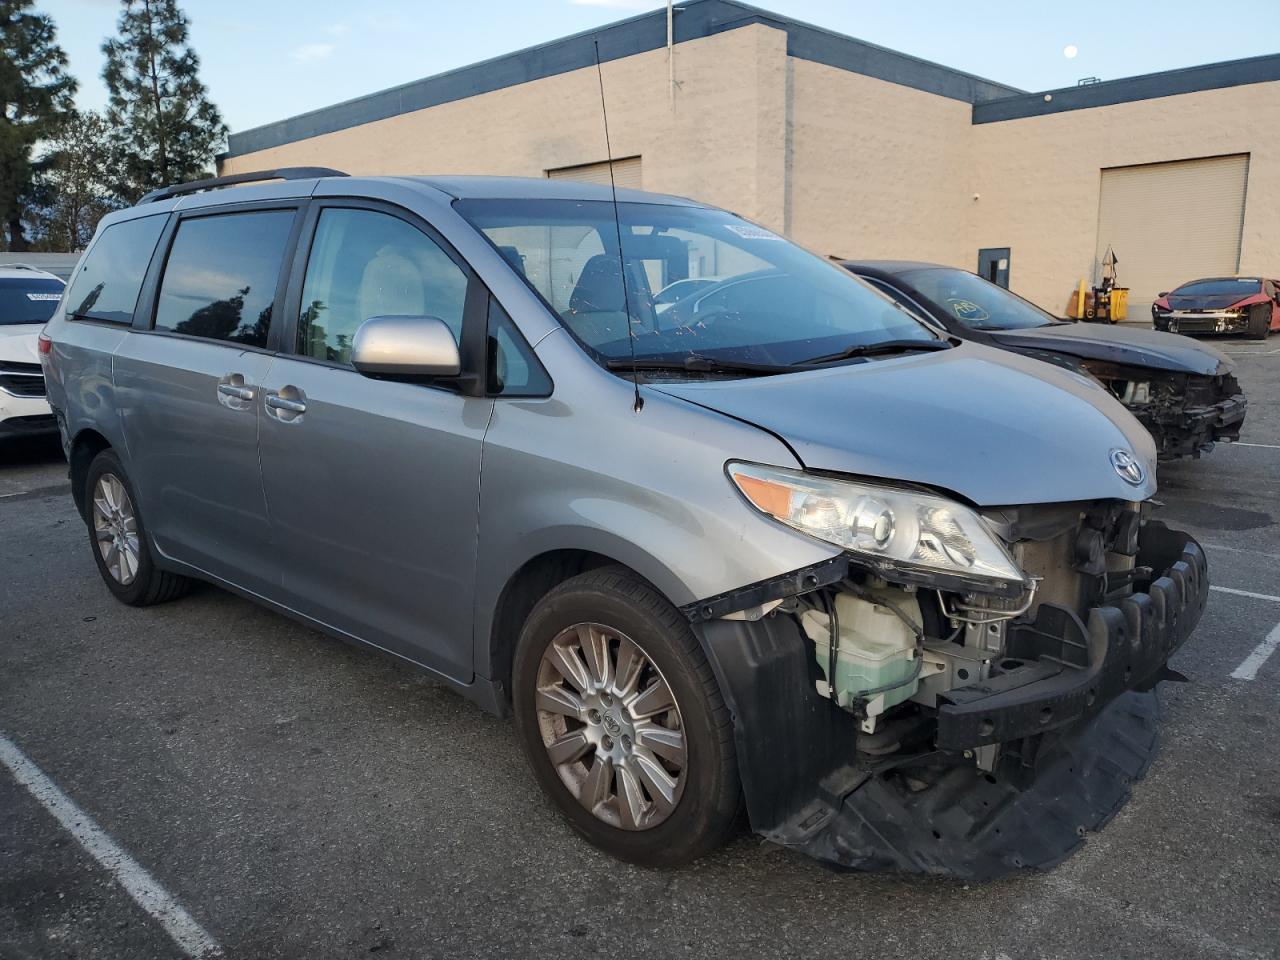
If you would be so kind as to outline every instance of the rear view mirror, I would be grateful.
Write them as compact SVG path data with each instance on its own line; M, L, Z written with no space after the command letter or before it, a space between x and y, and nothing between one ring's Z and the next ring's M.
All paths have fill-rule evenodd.
M357 371L367 376L407 380L457 376L461 370L460 354L452 332L442 319L426 316L379 316L367 319L357 330L352 345L351 362Z

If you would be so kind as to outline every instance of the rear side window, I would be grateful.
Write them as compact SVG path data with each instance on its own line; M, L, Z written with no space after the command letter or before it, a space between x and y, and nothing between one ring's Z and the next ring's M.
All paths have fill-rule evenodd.
M183 220L176 232L161 281L155 313L155 330L265 348L286 248L294 216L294 210L270 210L205 216Z
M8 325L46 322L53 313L62 295L64 287L61 281L54 278L37 276L29 278L0 278L0 325Z
M142 283L167 217L162 214L112 224L105 228L74 277L66 299L67 316L71 319L84 319L131 324Z

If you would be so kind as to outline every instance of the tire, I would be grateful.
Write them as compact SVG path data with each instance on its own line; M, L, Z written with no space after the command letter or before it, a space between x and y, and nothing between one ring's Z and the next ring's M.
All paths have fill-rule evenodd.
M609 567L581 574L555 587L534 607L520 634L513 665L513 705L517 733L536 779L579 835L616 858L645 866L664 867L688 863L721 845L734 827L742 805L733 740L732 721L700 644L679 612L642 579L622 568ZM635 650L647 662L638 673L624 667L635 664ZM665 702L668 690L673 708L651 712ZM606 657L609 668L592 667Z
M133 606L150 606L177 598L188 590L191 582L188 578L160 568L155 564L141 515L137 508L138 499L118 457L108 448L97 455L87 470L83 495L91 550L101 576L112 594L123 603Z
M1271 310L1271 303L1254 304L1250 307L1248 317L1247 338L1253 340L1266 340L1270 332Z

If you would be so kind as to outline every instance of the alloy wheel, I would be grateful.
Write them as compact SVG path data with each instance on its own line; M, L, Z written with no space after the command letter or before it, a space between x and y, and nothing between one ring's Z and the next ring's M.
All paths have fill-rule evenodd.
M135 580L140 564L140 545L136 515L130 498L122 481L113 473L103 473L95 484L92 508L92 517L95 540L105 566L112 577L123 586L128 586Z
M638 643L620 632L599 623L579 623L562 630L545 649L539 665L535 703L539 729L549 757L563 783L584 808L609 825L628 830L647 830L665 821L677 807L684 788L688 752L679 708L668 682Z

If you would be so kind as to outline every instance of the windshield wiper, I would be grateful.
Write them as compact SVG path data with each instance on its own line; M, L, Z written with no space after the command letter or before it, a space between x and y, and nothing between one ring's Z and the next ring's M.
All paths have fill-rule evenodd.
M797 365L816 365L867 356L908 352L913 350L932 351L948 349L953 345L947 340L892 339L868 344L855 345L835 353L815 357L799 361Z
M605 361L606 368L615 371L672 371L696 373L704 372L723 373L741 373L761 375L795 372L795 366L744 361L721 360L696 354L691 354L681 358L664 359L656 358L638 358L634 361L628 358L612 358Z

